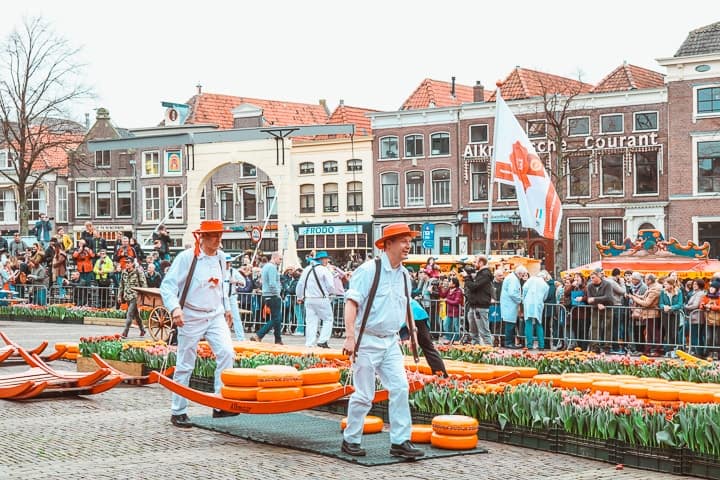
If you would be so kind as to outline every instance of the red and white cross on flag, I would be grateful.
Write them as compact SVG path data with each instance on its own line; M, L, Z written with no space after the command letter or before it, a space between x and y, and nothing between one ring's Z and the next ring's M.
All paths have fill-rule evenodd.
M535 151L525 132L502 98L499 88L496 103L494 150L494 177L496 182L515 186L520 214L523 227L535 229L543 238L555 239L558 237L562 214L561 203L554 186L545 170L544 164Z

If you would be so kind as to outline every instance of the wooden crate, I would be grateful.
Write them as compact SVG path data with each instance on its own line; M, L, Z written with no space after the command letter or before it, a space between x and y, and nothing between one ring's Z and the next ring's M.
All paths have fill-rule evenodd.
M130 376L142 376L146 374L144 363L134 362L124 362L113 360L106 360L104 361L114 368ZM93 359L88 357L77 357L77 372L93 372L99 368Z

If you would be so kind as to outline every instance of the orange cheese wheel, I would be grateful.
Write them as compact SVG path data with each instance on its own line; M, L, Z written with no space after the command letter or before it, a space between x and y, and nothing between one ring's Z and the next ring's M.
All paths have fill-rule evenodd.
M258 371L257 386L264 388L274 388L297 387L302 386L302 378L297 371L293 372L289 371L285 372L281 371Z
M231 368L221 371L221 380L224 385L236 387L256 387L258 384L258 378L259 370L252 368Z
M382 418L376 416L372 416L368 415L365 418L363 429L363 433L377 433L381 432L384 425ZM341 421L341 430L345 429L347 425L347 417L343 417Z
M720 393L715 393L714 396L714 402L716 403L720 403Z
M555 387L561 387L561 375L557 374L539 374L532 377L532 382L538 384L546 384L551 385Z
M424 424L413 424L411 427L411 442L416 443L422 443L426 444L431 442L431 436L433 432L433 428L432 425Z
M332 384L340 381L340 371L338 368L326 367L322 368L310 368L299 372L304 386L305 385Z
M475 448L478 440L476 435L445 435L434 432L431 435L431 440L430 442L433 447L448 450L467 450Z
M257 394L260 389L259 387L245 386L241 387L233 386L228 386L224 385L221 389L221 396L224 398L247 401L257 401Z
M714 403L714 393L700 389L680 389L678 392L678 400L689 403Z
M621 383L607 380L601 380L599 381L595 381L592 383L591 390L594 391L607 392L612 395L618 395Z
M311 396L342 388L342 384L338 382L333 383L329 383L312 385L303 385L302 387L304 396Z
M79 353L75 352L66 352L66 353L62 355L63 360L64 359L71 360L76 360L80 355Z
M521 378L531 378L538 374L538 369L533 367L515 367L515 368L519 373Z
M58 347L65 347L66 349L66 353L79 353L79 344L74 342L58 342L54 345L56 350L60 350L62 349Z
M297 386L295 387L262 388L257 391L257 401L277 401L298 399L303 397L303 389Z
M464 436L476 434L478 430L478 420L472 417L460 415L441 415L433 417L432 421L432 425L434 432L444 435L453 435Z
M256 367L256 370L264 372L290 373L300 373L295 367L286 365L279 365L269 364L267 365L260 365Z
M639 383L621 383L617 392L621 395L633 395L639 399L643 398L647 398L647 386Z
M647 390L647 394L648 398L652 400L669 401L678 401L678 390L672 387L655 385L653 386L649 386Z
M567 389L575 389L580 391L589 389L592 385L593 381L591 378L587 378L571 376L564 376L561 378L562 386Z

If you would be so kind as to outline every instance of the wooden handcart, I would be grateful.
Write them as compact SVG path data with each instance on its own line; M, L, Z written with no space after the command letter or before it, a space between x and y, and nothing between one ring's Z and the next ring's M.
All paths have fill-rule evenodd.
M137 302L138 308L143 307L151 309L147 325L147 329L153 339L157 341L162 341L169 342L172 329L172 320L171 315L167 308L163 305L159 288L133 287L137 294Z

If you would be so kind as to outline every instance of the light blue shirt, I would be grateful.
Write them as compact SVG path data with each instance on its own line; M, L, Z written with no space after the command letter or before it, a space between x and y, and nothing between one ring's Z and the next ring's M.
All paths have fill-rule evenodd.
M214 256L207 256L201 249L184 306L191 306L196 309L208 310L209 315L230 311L229 302L223 280L225 276L225 254L219 249ZM179 301L186 282L194 255L192 248L179 253L172 263L160 286L160 293L165 307L171 312L179 306Z
M385 253L380 256L382 269L376 294L372 305L366 326L365 332L371 335L392 335L398 332L405 321L407 310L407 298L404 292L410 292L411 286L409 274L404 266L393 269ZM350 281L349 289L345 292L345 299L355 301L358 306L356 321L356 334L358 334L367 305L366 300L369 295L375 273L375 260L364 263L354 271Z
M262 290L262 296L280 296L281 292L281 288L280 277L277 265L269 261L263 267L261 272Z

